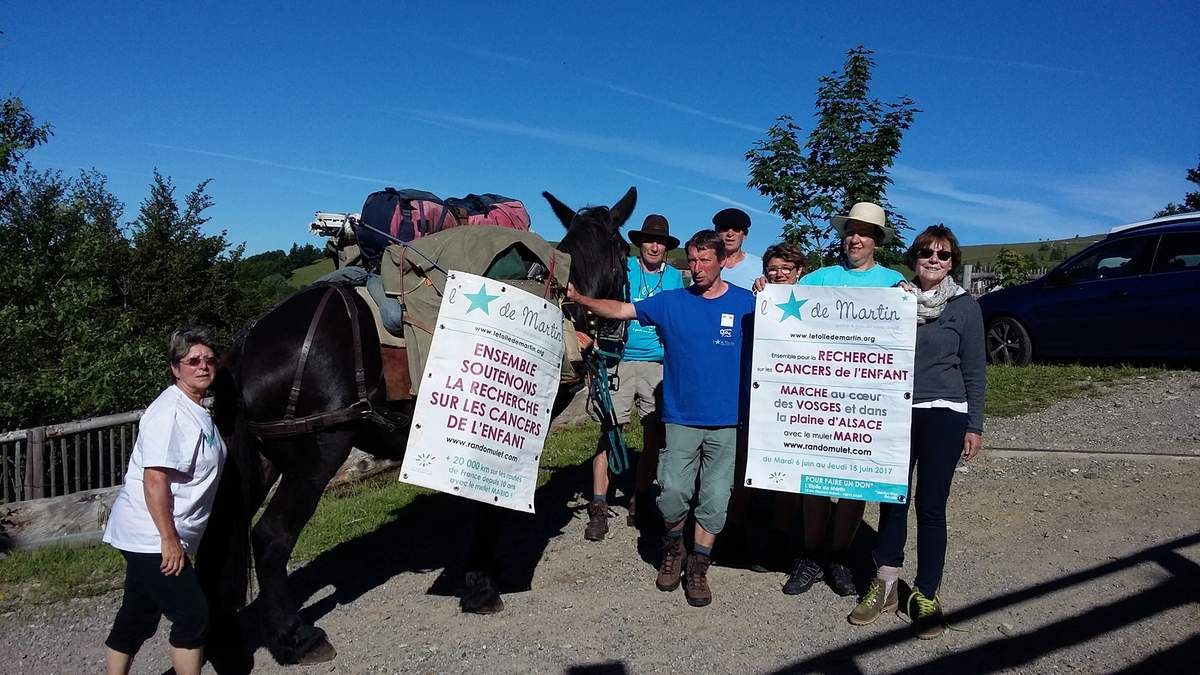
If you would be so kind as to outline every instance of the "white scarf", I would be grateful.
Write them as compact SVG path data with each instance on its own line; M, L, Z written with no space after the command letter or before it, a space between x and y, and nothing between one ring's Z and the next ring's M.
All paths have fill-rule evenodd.
M949 299L963 291L948 273L945 278L934 288L932 293L922 292L915 278L913 284L917 285L918 291L916 295L918 303L917 312L917 324L921 325L936 320L940 315Z

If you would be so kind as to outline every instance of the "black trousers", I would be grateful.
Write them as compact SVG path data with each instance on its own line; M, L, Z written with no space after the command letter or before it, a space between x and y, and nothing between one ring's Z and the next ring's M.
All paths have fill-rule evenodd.
M176 648L193 649L205 646L208 629L208 607L193 566L188 559L179 576L167 576L161 571L162 555L121 551L127 562L123 600L105 644L113 650L127 654L136 654L144 642L155 634L161 616L165 615L172 624L168 642Z
M941 583L947 545L946 520L946 505L957 462L962 453L968 415L944 408L914 408L912 412L911 445L909 480L911 501L913 472L917 473L915 496L917 515L917 574L913 585L928 597L933 597ZM880 503L880 527L874 558L878 566L903 566L909 506L907 502L902 504Z

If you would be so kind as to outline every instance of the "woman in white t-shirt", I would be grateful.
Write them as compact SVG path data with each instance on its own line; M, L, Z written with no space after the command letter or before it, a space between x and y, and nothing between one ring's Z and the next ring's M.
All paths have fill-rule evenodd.
M123 601L107 640L107 673L128 673L135 654L156 631L162 614L172 622L169 640L172 665L179 674L200 673L208 627L208 607L189 557L198 547L210 514L226 452L225 446L210 415L201 402L214 377L216 366L214 344L208 328L190 328L174 331L169 339L168 357L174 382L151 403L143 414L124 483L110 514L103 540L121 551L127 562Z

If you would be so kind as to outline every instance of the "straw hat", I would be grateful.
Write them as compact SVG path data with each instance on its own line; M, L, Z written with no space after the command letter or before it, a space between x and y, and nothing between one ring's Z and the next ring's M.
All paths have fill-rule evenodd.
M894 229L887 223L884 209L878 205L870 202L858 202L852 206L848 215L833 216L830 221L832 225L843 239L845 235L845 226L851 221L860 222L880 228L882 236L878 243L883 244L889 241L894 235Z

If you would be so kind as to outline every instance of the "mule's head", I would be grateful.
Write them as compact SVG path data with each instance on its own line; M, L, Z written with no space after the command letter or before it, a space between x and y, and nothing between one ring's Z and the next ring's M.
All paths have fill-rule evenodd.
M637 196L636 189L632 187L614 206L587 206L577 211L569 207L548 192L542 193L566 229L566 233L557 248L571 255L570 281L580 293L593 297L628 301L628 283L626 269L629 246L619 230L635 209Z

